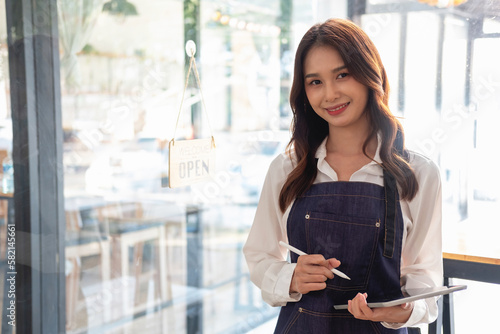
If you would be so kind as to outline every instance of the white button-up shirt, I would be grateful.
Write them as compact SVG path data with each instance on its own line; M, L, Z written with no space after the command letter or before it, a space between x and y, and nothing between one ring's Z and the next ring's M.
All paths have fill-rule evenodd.
M264 184L252 227L243 250L250 271L251 281L261 289L264 301L273 306L284 306L288 302L295 302L301 300L301 293L290 294L289 290L292 277L296 264L287 262L287 250L279 245L279 241L288 241L286 228L288 216L293 203L282 213L279 207L279 195L283 185L294 166L293 156L283 153L274 159L269 168ZM400 202L404 224L401 266L401 285L408 289L441 286L443 282L442 255L442 201L439 169L431 160L414 152L410 152L410 164L414 171L419 187L417 194L411 201L401 200ZM382 324L390 328L410 327L423 323L430 323L437 317L438 311L435 298L416 301L412 314L406 324ZM374 183L383 186L383 169L376 162L381 163L379 154L380 142L373 160L351 175L350 181ZM326 161L326 138L318 149L316 155L318 172L314 183L338 181L337 174Z

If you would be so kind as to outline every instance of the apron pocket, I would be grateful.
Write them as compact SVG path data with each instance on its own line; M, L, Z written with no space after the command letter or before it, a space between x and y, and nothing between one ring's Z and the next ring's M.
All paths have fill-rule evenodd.
M334 257L342 262L339 269L352 279L348 280L336 276L332 279L326 280L327 288L335 290L346 291L358 291L366 289L377 247L377 242L381 225L380 219L376 218L354 217L344 216L328 213L311 212L306 214L306 222L305 226L306 230L307 249L308 254L322 254L326 259Z
M386 333L381 331L370 321L359 320L354 318L350 315L329 312L327 313L318 312L299 307L295 314L292 315L289 322L283 331L278 331L275 333L286 334L321 333L341 334L350 333Z

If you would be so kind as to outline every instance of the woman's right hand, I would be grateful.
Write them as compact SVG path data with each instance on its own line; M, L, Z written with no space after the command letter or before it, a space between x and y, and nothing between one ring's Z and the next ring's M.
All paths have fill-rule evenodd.
M311 291L321 290L326 288L326 279L332 279L334 276L330 269L340 266L340 261L334 258L326 259L321 254L313 254L311 255L302 255L298 257L297 263L292 278L290 286L290 293L297 293L305 294Z

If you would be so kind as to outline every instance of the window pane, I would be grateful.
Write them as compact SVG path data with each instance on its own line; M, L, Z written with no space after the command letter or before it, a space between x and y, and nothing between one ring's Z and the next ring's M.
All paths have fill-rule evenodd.
M399 114L398 104L399 82L399 69L400 53L401 15L398 13L385 13L381 14L370 14L362 16L362 27L375 44L379 52L387 74L390 86L389 107L394 114Z
M59 24L61 39L61 74L64 138L65 193L67 233L66 240L67 329L70 334L85 330L112 331L133 326L159 332L164 328L174 332L184 329L186 324L186 307L172 308L174 297L187 299L186 208L173 199L175 194L166 192L160 185L165 162L164 141L173 135L172 119L175 115L184 79L183 3L179 1L103 2L72 1L59 1ZM144 325L145 315L154 314L153 319ZM126 321L132 317L138 318L137 322Z
M61 44L61 74L64 138L65 195L67 227L66 266L67 288L67 333L76 333L86 330L112 333L123 330L163 333L217 333L224 332L245 333L267 322L272 325L279 310L262 302L259 291L251 282L241 250L252 222L265 174L272 159L283 150L289 139L290 109L288 102L295 46L314 21L326 19L332 13L345 17L346 3L286 1L241 1L230 3L219 1L201 1L199 7L184 6L189 1L110 1L100 5L63 0L59 4ZM173 189L164 187L168 182L168 141L174 137L178 140L215 136L217 169L213 181ZM183 100L187 65L185 61L185 23L195 22L196 31L188 32L197 39L196 65L201 81L201 94L192 71ZM203 94L206 110L201 102Z

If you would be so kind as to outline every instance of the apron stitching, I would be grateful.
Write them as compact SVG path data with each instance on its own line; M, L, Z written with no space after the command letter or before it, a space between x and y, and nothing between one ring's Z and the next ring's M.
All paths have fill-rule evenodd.
M297 312L296 310L296 314L295 316L292 320L288 325L284 332L284 334L289 333L289 332L293 326L300 316L302 312L298 310ZM300 307L299 309L301 309Z
M336 287L336 286L332 284L328 284L326 288L330 289L331 290L343 292L341 291L355 291L357 290L366 288L366 283L363 283L362 285L347 287Z
M314 316L328 318L355 318L350 314L344 313L344 314L332 312L332 313L319 312L306 309L301 307L302 313L308 314Z
M309 232L310 218L309 211L306 215L305 227L305 231L307 246L307 252L310 253L311 246L309 240Z
M303 198L307 198L326 197L358 197L374 199L382 201L385 199L383 198L376 197L374 196L362 195L358 195L340 194L323 194L319 195L305 195L300 197Z
M365 287L367 287L369 278L371 274L371 272L375 257L378 244L380 229L378 228L375 236L374 241L372 248L372 255L368 269L368 274L365 280L365 284L364 282Z
M374 225L362 224L351 222L342 221L330 219L320 218L310 218L310 220L316 220L329 222L333 222L342 224L346 224L358 226L362 226L368 228L378 228L376 225L376 220Z

